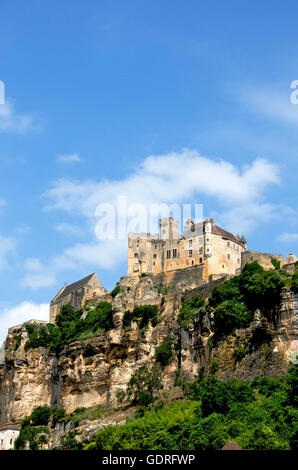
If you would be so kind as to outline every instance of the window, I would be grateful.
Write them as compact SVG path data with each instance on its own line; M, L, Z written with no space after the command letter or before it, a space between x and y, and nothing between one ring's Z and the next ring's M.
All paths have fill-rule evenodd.
M156 259L157 257L157 255L155 254L153 254L153 258Z
M230 242L228 240L227 244L228 248L230 246Z
M169 259L171 256L171 250L167 250L167 258Z
M203 254L203 250L202 246L199 250L199 253L202 254Z
M138 257L138 253L134 253L134 257L138 258L136 257Z
M209 242L209 238L207 238L207 242Z
M155 249L157 249L157 245L155 243Z
M230 260L230 254L227 254L227 259Z
M189 240L189 248L193 247L192 246L192 240Z
M194 265L194 260L192 260L192 265Z
M223 263L222 267L224 270L225 265Z
M192 257L192 250L189 250L189 257Z
M155 266L155 262L153 262L153 266Z
M10 446L12 443L12 439L10 439Z
M251 256L251 261L253 261L253 256Z
M238 257L237 261L239 265L240 263L240 259Z
M206 251L209 252L209 248L208 247Z
M199 258L199 261L201 264L203 260L201 259L203 258Z
M177 249L173 249L173 258L176 258L177 256Z

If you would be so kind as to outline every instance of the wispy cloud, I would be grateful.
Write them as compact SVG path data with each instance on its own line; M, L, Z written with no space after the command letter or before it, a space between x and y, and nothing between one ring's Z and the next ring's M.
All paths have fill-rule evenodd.
M65 222L61 222L63 223L56 224L54 227L55 230L60 233L64 235L75 236L82 236L84 233L84 231L82 227Z
M181 201L190 197L194 199L209 196L213 197L224 204L238 203L253 200L257 201L270 184L279 184L279 170L277 166L264 159L254 160L250 165L240 168L224 160L213 160L202 156L196 151L186 149L182 152L148 157L143 162L132 174L122 180L86 181L81 182L62 179L56 182L53 187L43 195L51 201L46 208L64 210L68 212L79 212L86 216L93 216L97 204L102 202L115 203L119 195L125 195L129 203L144 203L144 204Z
M245 88L238 92L238 96L243 104L252 111L270 119L276 120L287 124L294 125L298 125L298 105L293 104L291 101L291 94L293 90L289 88L281 91L279 87L273 88L271 85L263 88Z
M295 242L293 243L298 243L298 233L292 233L284 232L278 236L277 239L278 241L286 243L290 243Z
M42 264L39 259L34 258L30 258L25 261L24 270L25 268L26 273L21 282L22 287L28 287L34 290L43 287L48 287L53 285L57 282L54 274L49 267Z
M0 104L0 132L12 132L20 134L24 134L31 130L40 130L42 125L41 120L32 114L28 113L24 113L24 114L16 112L13 102L10 100L6 100L5 104Z
M127 242L122 240L97 240L94 235L95 217L95 208L100 203L109 203L116 206L118 195L126 196L128 204L141 203L145 205L166 203L171 204L176 202L191 201L200 203L211 197L218 208L218 222L222 222L223 226L238 232L246 232L252 230L260 223L278 216L281 209L266 200L266 192L271 185L280 184L279 167L264 159L257 159L242 168L223 160L216 160L202 156L197 151L186 149L181 152L162 155L152 155L145 159L132 173L122 180L82 181L74 181L67 179L59 180L44 195L49 201L47 209L64 211L82 216L85 220L85 225L93 235L91 242L78 243L51 259L50 265L53 272L65 269L80 269L91 266L110 269L126 259L127 251ZM71 229L67 225L58 228Z
M57 155L57 160L61 162L67 163L80 162L82 161L80 157L77 153L72 153L74 154L69 154Z
M4 236L0 234L0 270L4 269L8 267L8 258L15 253L16 245L15 241L12 238Z
M49 321L49 305L44 303L38 304L26 301L10 308L4 308L0 313L0 343L5 340L7 334L8 328L21 324L31 319L42 320Z

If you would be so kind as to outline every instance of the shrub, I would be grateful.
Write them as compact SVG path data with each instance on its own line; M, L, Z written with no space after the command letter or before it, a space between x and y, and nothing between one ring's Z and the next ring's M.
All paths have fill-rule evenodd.
M194 296L193 298L188 301L184 303L183 302L182 308L178 316L178 320L179 324L183 327L186 327L190 325L197 316L201 313L205 311L206 304L203 298L199 296Z
M247 354L247 350L241 345L239 345L235 350L233 354L234 357L236 362L238 362L242 360L245 356Z
M32 425L36 426L37 425L42 426L47 426L49 422L51 415L51 409L48 407L40 406L36 408L35 408L31 414L30 420L32 424Z
M279 261L276 259L272 257L271 258L271 262L274 268L276 269L280 269L281 264L280 261Z
M214 323L216 336L228 335L232 333L234 329L248 327L253 318L252 312L248 311L245 304L234 299L224 301L214 309Z
M297 294L298 292L298 272L296 272L292 275L291 286L291 290L295 293Z
M117 282L117 285L115 287L111 292L112 298L116 297L116 295L120 293L121 289L119 284Z
M82 340L95 335L97 333L107 331L113 328L112 315L112 307L110 303L106 302L100 302L93 310L89 310L85 319L81 320L82 311L75 312L73 307L69 304L63 306L61 312L56 318L57 326L52 324L42 327L32 324L26 324L26 328L28 333L28 340L25 345L26 350L30 347L34 348L39 347L45 347L53 351L57 351L63 346L77 340Z
M133 311L125 311L123 318L123 327L129 327L132 321L136 321L141 329L146 327L151 320L152 326L156 326L158 322L158 309L157 305L144 305L142 306L135 306Z
M150 371L146 365L139 368L132 376L128 384L127 389L127 394L129 398L132 398L133 402L141 405L146 406L154 401L153 395L154 391L160 389L162 386L157 368L153 367Z
M155 357L157 362L158 362L163 366L169 365L172 360L174 355L172 348L173 340L171 337L168 337L164 339L160 345L156 350Z
M215 361L212 361L210 369L210 374L213 375L219 370L219 363L218 365L217 361L213 360Z

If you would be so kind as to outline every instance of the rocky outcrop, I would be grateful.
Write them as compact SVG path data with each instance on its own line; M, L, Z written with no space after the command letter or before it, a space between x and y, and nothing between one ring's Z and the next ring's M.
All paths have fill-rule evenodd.
M269 324L256 312L254 321L251 326L213 344L213 323L212 312L205 313L197 318L193 325L186 329L180 328L177 319L181 306L181 301L187 290L185 276L170 286L165 286L161 276L146 276L139 279L123 277L119 284L119 293L113 300L114 329L106 333L84 341L77 341L64 347L58 354L43 348L25 350L27 335L26 328L22 325L10 329L6 342L5 362L0 368L1 422L17 421L29 415L34 408L40 405L64 408L68 414L79 407L89 407L100 404L104 408L114 407L117 403L116 396L117 391L125 388L133 373L144 364L152 365L155 361L155 350L167 336L171 336L175 353L173 362L161 370L164 389L171 389L174 385L177 369L187 380L193 380L200 372L209 373L211 364L215 362L219 365L217 376L221 379L236 377L247 380L257 375L280 375L285 373L290 362L295 360L297 352L298 328L298 296L284 289L282 308L275 324ZM159 323L154 328L150 323L144 331L140 331L137 324L133 322L129 329L123 329L122 321L125 310L141 304L155 304L159 306ZM200 288L194 279L190 284L196 294ZM202 295L208 295L208 289L202 284ZM240 348L242 353L235 356L235 351Z

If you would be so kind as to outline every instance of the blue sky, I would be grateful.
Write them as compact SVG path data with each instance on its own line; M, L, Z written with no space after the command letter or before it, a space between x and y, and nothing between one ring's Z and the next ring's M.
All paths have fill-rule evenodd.
M291 103L291 82L298 79L298 53L297 4L293 1L151 1L28 1L2 0L0 4L0 78L5 84L5 104L0 106L0 339L5 335L7 326L33 317L46 318L48 303L65 281L69 283L95 271L106 288L111 289L126 270L126 241L99 241L94 234L96 203L115 202L116 194L125 194L130 202L203 203L205 216L212 216L223 227L246 235L249 248L284 254L298 251L298 224L296 179L298 163L298 105Z

